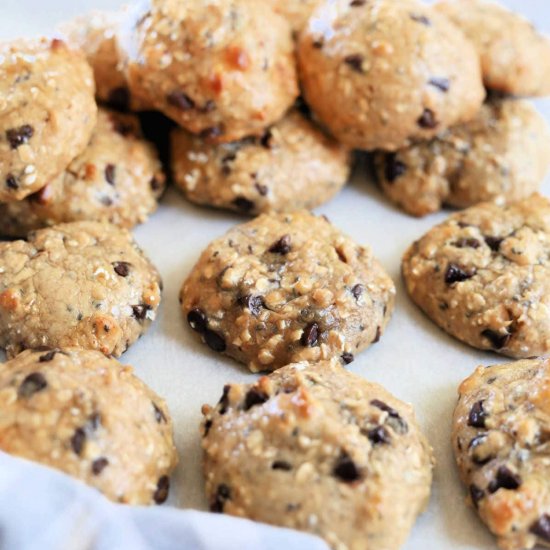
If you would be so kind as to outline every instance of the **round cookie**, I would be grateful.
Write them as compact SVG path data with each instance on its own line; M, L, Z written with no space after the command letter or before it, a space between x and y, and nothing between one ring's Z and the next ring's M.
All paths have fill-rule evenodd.
M231 142L250 135L261 135L267 127L281 118L297 97L298 90L293 41L288 23L263 2L251 2L247 0L152 0L137 14L137 23L131 23L132 31L127 33L128 77L131 92L169 117L186 129L212 142Z
M69 166L65 171L40 190L22 201L0 204L0 234L18 237L25 236L29 231L60 223L85 220L110 222L125 228L130 228L147 220L148 215L156 210L159 198L164 189L165 178L155 147L142 139L139 121L136 117L100 109L97 124L87 148Z
M30 233L28 241L0 242L0 348L4 348L10 358L25 349L53 348L70 346L98 350L107 355L119 356L144 333L154 319L160 302L161 284L158 272L136 244L129 232L107 223L89 222L74 222Z
M301 363L287 366L253 384L231 384L225 386L221 400L215 408L203 407L205 419L202 426L206 490L212 510L267 523L310 532L323 537L332 548L356 550L397 549L402 547L416 518L425 508L429 499L433 461L431 448L420 431L411 406L399 401L380 386L369 382L347 371L333 360L313 364Z
M0 426L0 450L58 469L94 487L114 501L130 504L160 504L167 499L169 488L169 476L178 461L172 433L173 427L165 402L134 375L132 368L104 356L99 352L67 348L48 351L25 351L12 360L0 365L0 400L2 407Z
M483 521L497 537L500 548L511 550L531 549L538 544L550 546L550 466L548 460L548 434L550 430L550 365L548 359L537 359L479 368L460 385L458 403L454 413L452 442L461 478L468 488L471 503L477 510Z
M487 88L518 96L537 96L550 95L550 38L537 32L533 25L519 15L504 8L496 3L483 0L469 0L451 1L447 0L436 5L436 9L451 19L473 43L481 59L483 79Z
M394 284L368 248L358 245L324 218L302 211L291 214L264 214L250 222L237 226L208 246L185 282L180 295L183 311L191 327L212 350L224 353L247 365L252 372L275 370L294 361L310 361L338 357L345 363L351 362L355 354L378 341L388 322L394 306L395 294Z
M493 350L507 356L520 358L537 356L550 352L550 265L547 260L550 249L550 200L535 193L529 198L506 206L484 203L454 215L431 230L408 249L403 258L402 269L406 287L413 301L439 326L453 336L470 345L485 350Z
M274 11L286 18L296 36L305 27L313 11L319 6L327 3L327 0L269 0L269 3Z
M262 137L250 138L228 144L212 145L180 128L172 133L172 171L176 182L191 202L233 210L243 213L254 215L259 213L298 210L302 208L311 209L333 198L346 183L350 174L351 151L327 136L296 109L268 130Z
M525 198L539 189L550 165L550 131L545 120L532 105L524 101L507 99L502 100L494 99L484 105L472 121L450 129L430 142L419 142L394 153L378 152L374 157L377 178L385 194L409 214L421 216L440 210L444 205L463 208L485 201L493 200L500 204Z
M42 187L66 168L69 163L86 148L95 124L97 108L94 99L94 85L92 71L81 54L70 50L61 40L38 39L29 41L0 42L0 202L8 202L22 199Z
M354 148L393 150L406 146L413 140L431 138L446 128L473 118L481 105L485 94L482 84L478 57L473 47L459 30L439 13L416 1L375 0L367 2L344 0L336 0L317 9L300 38L298 51L301 82L306 100L321 122L326 125L338 140Z

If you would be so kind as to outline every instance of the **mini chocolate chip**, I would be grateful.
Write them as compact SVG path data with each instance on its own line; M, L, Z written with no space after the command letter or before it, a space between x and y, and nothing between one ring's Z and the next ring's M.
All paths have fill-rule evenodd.
M410 16L411 19L426 26L431 26L431 20L427 17L428 16L411 13Z
M150 181L150 186L153 191L158 191L162 188L162 184L160 180L157 177L153 176Z
M365 289L365 287L361 284L356 284L351 290L354 297L357 300L361 297Z
M450 263L447 268L445 274L445 280L446 284L450 285L458 282L462 282L468 280L474 276L476 272L475 268L469 271L463 269L454 263Z
M74 433L70 440L71 446L75 454L80 455L82 451L87 437L84 428L77 428Z
M391 440L390 436L386 429L382 426L379 426L367 432L367 436L373 445L388 444Z
M494 493L501 488L509 490L515 490L519 488L522 482L521 477L515 473L505 466L501 466L497 471L496 478L489 483L488 487L489 493Z
M493 349L499 350L505 347L509 342L511 338L511 333L507 332L503 334L499 332L490 329L486 329L482 331L481 335L485 338L489 340Z
M366 0L353 0L350 2L350 6L353 7L357 7L364 6L366 2Z
M115 108L123 111L128 110L130 102L130 94L127 88L123 87L119 87L110 91L107 102L110 105Z
M115 183L116 168L115 165L111 164L107 164L104 171L105 179L110 185L114 185Z
M454 246L460 248L471 248L475 249L480 248L481 244L479 240L474 238L461 238L451 244Z
M504 240L504 238L491 236L486 236L484 239L486 243L491 249L492 251L497 252L500 250L501 245Z
M210 504L210 511L214 512L219 513L223 512L224 506L226 501L231 499L231 490L227 485L222 483L217 488L216 493L214 498Z
M147 315L147 312L151 310L152 309L150 305L144 304L140 304L138 305L133 305L132 308L133 315L136 319L141 321L145 319Z
M270 149L272 146L273 135L272 131L268 129L263 135L260 140L260 144L265 148Z
M11 149L16 149L20 146L27 143L31 139L34 134L34 130L32 126L27 124L21 126L17 128L10 129L6 131L6 137L10 145Z
M156 504L160 504L164 503L167 499L169 494L170 486L170 481L168 476L162 476L159 480L155 491L153 495L153 498Z
M55 356L58 352L58 350L52 350L43 355L39 356L39 361L40 363L52 361Z
M214 126L216 127L210 127L202 130L199 134L201 138L206 140L218 138L224 134L224 130L223 127L219 126Z
M128 137L134 133L134 126L130 123L126 122L122 120L116 119L112 120L114 131L124 137Z
M536 521L532 524L530 528L530 532L545 541L550 541L550 515L544 514Z
M164 413L156 403L152 402L155 418L158 424L159 423L167 423L167 419Z
M213 424L213 422L211 419L207 419L209 420L206 420L204 426L204 430L203 437L206 437L208 434Z
M98 429L101 424L101 417L100 413L96 412L89 417L88 424L88 425L94 432Z
M473 504L476 509L478 508L478 504L479 502L485 495L484 491L474 484L470 484L469 490L471 498Z
M92 472L94 475L98 475L107 467L109 463L108 459L102 457L93 461L92 466Z
M285 255L289 253L291 249L291 239L289 235L283 235L279 240L272 244L268 250L269 252L278 254Z
M180 91L174 91L167 95L167 101L170 105L175 107L183 111L189 111L195 107L195 103L189 96L184 93Z
M195 331L202 334L207 330L207 318L204 312L198 308L195 308L188 312L187 320L191 328Z
M256 388L251 388L247 393L245 397L244 410L247 411L251 408L256 405L260 405L266 402L270 398L267 394L260 390Z
M352 353L348 352L344 352L341 356L341 358L344 364L347 364L345 365L352 363L354 360L354 356Z
M292 470L292 466L289 462L282 460L278 460L273 462L271 466L273 470L277 470L288 471Z
M255 187L258 192L261 196L266 196L268 193L268 187L264 185L257 183L255 183Z
M385 160L385 177L388 182L392 183L400 177L405 174L407 170L407 166L402 161L398 160L396 153L391 153L386 155Z
M312 42L312 46L316 49L322 49L324 45L324 40L321 36L321 38L317 39Z
M388 420L387 421L388 425L398 433L403 434L408 432L408 425L404 419L400 415L397 411L382 401L377 399L374 399L369 403L373 406L387 413L388 413Z
M224 415L227 411L229 404L229 394L231 387L230 385L225 385L223 389L223 392L221 397L218 403L219 406L220 404L220 409L219 411L221 415Z
M225 341L223 337L217 333L209 329L205 329L204 336L205 342L209 348L216 352L221 353L226 350L226 345Z
M302 334L300 342L301 342L302 346L307 347L313 347L318 344L319 331L319 327L317 323L313 322L306 326Z
M359 73L363 73L363 65L364 57L360 54L352 54L345 57L344 61L347 65L351 67L352 70Z
M264 302L262 297L257 295L247 295L240 298L237 302L243 307L248 308L251 314L255 316L259 315L263 306L264 306Z
M447 92L450 88L450 80L447 78L438 77L434 77L429 80L429 84L439 89L444 92Z
M468 450L472 451L478 446L482 444L487 440L487 434L482 434L475 437L470 441L468 446ZM486 464L491 461L494 457L490 455L485 458L481 459L472 452L471 457L473 462L478 465L482 465Z
M477 401L472 407L469 414L468 421L468 425L473 427L480 428L485 428L485 420L488 415L484 409L483 405L483 401Z
M45 389L48 385L46 379L42 373L38 372L35 372L28 375L23 381L20 386L18 390L18 397L24 398L28 398L37 393Z
M436 119L435 114L431 109L425 108L422 114L418 119L417 122L420 127L427 129L433 129L437 127L439 123Z
M10 189L15 190L19 188L18 182L13 174L8 174L5 181L6 186Z
M357 467L349 455L343 450L335 465L333 469L333 475L338 478L342 481L349 483L354 482L360 479L360 473Z
M128 276L130 272L131 264L127 262L123 261L119 261L121 262L115 262L112 264L115 272L118 275L124 278Z
M255 207L255 203L244 197L238 197L233 200L233 203L238 210L242 212L247 213L251 212Z
M377 343L380 341L381 333L381 327L379 326L377 326L377 328L375 336L373 340L372 341L373 345L375 343Z

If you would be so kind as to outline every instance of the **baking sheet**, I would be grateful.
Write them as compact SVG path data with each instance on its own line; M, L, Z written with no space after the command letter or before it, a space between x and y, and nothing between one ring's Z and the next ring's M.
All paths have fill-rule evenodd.
M358 356L349 367L351 371L382 384L398 397L413 404L420 422L435 451L437 465L429 509L418 521L405 548L409 550L491 549L496 547L494 541L472 511L464 505L465 492L458 480L449 442L450 421L459 382L473 371L477 365L504 362L505 358L471 349L448 336L433 325L408 299L400 278L400 257L410 243L448 215L441 213L418 220L401 213L388 202L368 178L365 164L361 161L351 183L336 199L318 210L329 217L333 223L362 244L369 244L397 284L397 300L395 314L380 342ZM135 231L136 238L160 270L166 285L158 320L149 332L123 356L122 361L134 365L137 375L166 399L175 421L177 446L181 457L180 464L173 478L170 505L182 508L206 509L200 465L200 439L198 433L201 404L216 403L226 382L250 382L255 377L232 360L217 355L196 341L180 313L178 295L182 282L207 244L243 219L229 213L196 207L186 202L176 189L170 189L164 197L158 213L146 224ZM91 9L114 9L122 3L116 0L0 0L0 39L50 32L58 22ZM507 0L502 3L532 19L542 29L550 32L550 2L546 0ZM550 100L536 102L550 122ZM542 191L550 195L550 180Z

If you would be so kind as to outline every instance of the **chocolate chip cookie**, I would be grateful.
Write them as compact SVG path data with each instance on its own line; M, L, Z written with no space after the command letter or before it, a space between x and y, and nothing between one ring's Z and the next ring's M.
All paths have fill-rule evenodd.
M89 222L74 222L30 233L28 241L0 242L0 345L11 358L24 349L52 348L68 346L99 350L106 355L119 356L145 332L155 318L160 301L160 278L155 268L139 248L129 232L107 223Z
M164 189L165 179L155 148L142 138L139 121L136 117L99 109L97 126L85 151L74 160L65 171L40 190L22 201L0 204L0 234L19 237L25 236L29 231L59 223L85 220L110 222L125 228L130 228L145 221L149 215L156 210L159 198Z
M537 356L550 352L550 266L548 259L550 248L550 200L536 194L524 200L505 206L483 203L452 216L446 221L435 227L408 249L403 258L402 270L407 289L414 302L439 326L453 336L470 345L485 350L493 350L507 356L521 358Z
M548 461L548 435L550 431L550 364L548 359L537 359L479 368L460 385L459 400L454 414L452 442L461 478L468 488L471 504L475 507L483 521L498 538L499 546L507 550L531 549L538 544L546 546L550 544L550 467Z
M82 55L71 50L60 40L38 39L0 43L0 202L8 202L22 199L41 188L66 168L69 163L85 149L95 125L97 109L94 98L94 85L92 71Z
M114 501L131 504L163 503L168 495L170 474L178 461L172 434L172 421L164 401L135 376L132 369L104 356L99 352L65 348L46 351L25 351L12 360L0 365L0 398L1 408L0 433L0 450L58 469L96 488Z
M205 418L202 427L206 488L211 510L309 532L323 537L331 547L341 549L397 549L402 547L416 518L424 509L429 498L432 475L432 451L417 425L412 407L401 402L380 386L366 381L347 371L334 360L311 364L301 363L287 366L253 384L228 384L224 388L221 400L215 408L203 406Z
M262 215L249 223L236 226L224 236L212 242L203 253L184 284L180 295L183 311L191 327L212 350L224 353L247 365L252 372L274 370L294 361L314 361L337 356L345 363L352 362L354 355L380 339L392 313L395 296L394 284L368 248L358 245L324 218L301 211L293 214Z
M550 131L545 120L532 105L524 101L507 99L503 100L493 99L484 105L473 121L452 128L431 141L417 143L393 153L378 152L374 158L378 181L385 194L408 213L417 216L423 216L441 209L443 205L464 208L485 201L493 200L500 204L525 198L539 189L550 165Z
M485 94L482 83L478 57L473 46L446 17L419 2L386 0L363 1L335 0L319 7L312 16L309 24L300 37L298 52L300 75L305 98L317 116L340 141L358 149L380 149L392 151L407 145L413 140L431 138L450 126L472 119L481 105Z
M298 91L293 42L289 25L264 2L251 2L247 0L151 0L130 25L133 31L128 33L127 66L131 93L157 109L191 132L211 142L231 142L250 135L262 135L265 128L281 118L297 97Z
M331 199L346 183L350 173L351 151L327 136L298 111L293 111L281 121L266 131L262 137L250 138L228 144L212 145L180 128L172 133L172 170L175 180L190 201L200 204L224 208L251 215L266 212L291 211L303 208L311 209Z
M483 78L487 88L518 96L537 96L550 95L550 38L538 32L533 25L523 18L496 3L483 0L469 0L451 1L447 0L437 4L436 9L447 16L461 29L476 48L481 59Z

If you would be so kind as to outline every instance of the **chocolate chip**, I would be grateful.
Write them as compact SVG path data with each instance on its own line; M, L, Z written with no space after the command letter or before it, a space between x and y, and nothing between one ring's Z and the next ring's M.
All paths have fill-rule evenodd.
M159 480L155 491L153 495L153 498L156 504L160 504L164 503L167 499L169 494L170 486L170 481L168 476L162 476Z
M220 484L217 488L216 493L213 499L210 504L210 511L214 512L219 513L223 512L224 506L226 501L231 499L231 491L229 487L225 484Z
M71 446L75 454L80 455L82 451L87 437L84 428L77 428L74 433L70 440Z
M388 417L387 421L388 425L398 433L403 434L408 432L408 426L405 420L401 417L397 411L382 401L377 399L375 399L370 402L370 404L383 411L388 413Z
M241 306L249 309L249 310L254 316L258 316L260 313L264 304L263 297L256 295L247 295L240 298L238 301Z
M486 329L482 331L481 335L485 338L489 340L493 349L499 350L505 347L509 342L511 338L511 334L509 332L501 333L490 329Z
M352 353L348 352L344 352L341 356L341 358L344 364L347 364L345 365L352 363L354 360L354 356Z
M262 391L256 388L251 388L247 393L245 397L244 410L247 411L254 406L263 404L269 399L268 395Z
M207 100L204 105L199 110L203 113L209 113L213 111L217 108L215 101L211 100Z
M353 7L358 7L363 6L366 4L366 0L353 0L350 2L350 6Z
M6 186L10 189L15 190L19 188L19 186L16 179L12 174L8 174L5 181Z
M271 466L273 470L277 470L288 471L292 470L292 466L289 462L282 460L278 460L273 462Z
M411 13L410 16L411 19L426 26L431 26L431 21L427 16L423 15L415 14Z
M386 154L385 161L385 177L388 182L392 183L400 177L405 174L407 170L407 166L402 161L398 160L396 153Z
M479 501L483 498L485 494L483 490L478 487L474 484L470 485L469 490L472 502L475 508L476 508L477 510Z
M450 81L448 78L434 77L429 80L429 84L435 87L444 92L447 92L450 88Z
M474 238L461 238L451 244L456 247L461 248L471 248L475 249L480 248L481 244L479 240Z
M102 457L93 461L92 466L92 473L95 475L100 475L103 470L107 467L109 463L108 459Z
M133 315L136 319L141 321L145 319L149 310L153 309L149 305L145 304L140 304L138 305L133 305L132 308Z
M223 392L221 397L218 403L219 406L220 404L220 409L219 411L221 415L224 415L227 411L229 404L229 394L231 387L230 385L225 385L223 389Z
M91 430L96 431L99 427L101 424L101 417L100 413L96 412L90 416L88 421L88 425Z
M134 127L131 123L118 119L113 119L112 122L115 132L123 136L124 137L128 137L134 133Z
M364 57L360 54L353 54L345 57L344 62L354 71L358 73L363 73L363 65Z
M322 49L324 45L324 40L321 36L321 38L317 39L312 42L312 46L316 49Z
M494 493L501 488L509 490L515 490L519 488L522 482L521 477L515 473L505 466L501 466L497 471L496 478L489 483L488 487L489 493Z
M127 88L123 87L119 87L110 91L108 98L108 104L117 109L124 111L128 110L130 103L130 94Z
M388 444L391 440L390 436L386 429L382 426L379 426L367 432L367 436L373 445Z
M152 402L155 418L158 424L159 423L167 423L167 419L164 413L156 403Z
M34 134L34 130L33 127L27 124L16 128L10 129L6 131L6 137L10 145L11 149L16 149L20 146L27 143L31 139Z
M488 415L484 409L483 405L483 401L477 401L472 407L469 414L468 421L468 425L473 427L480 428L485 428L485 420Z
M115 272L118 275L124 278L128 276L130 272L131 264L127 262L123 261L119 261L121 262L115 262L112 264Z
M175 107L183 111L189 111L195 107L195 103L189 96L184 93L180 91L174 91L167 95L167 101L170 105Z
M100 201L104 206L109 207L113 205L113 201L110 197L106 196L104 196L99 199Z
M42 373L38 372L35 372L28 375L23 381L20 386L18 390L18 397L23 398L28 398L37 393L45 389L48 385L46 379Z
M319 334L319 327L317 323L313 322L306 326L302 334L300 342L301 342L302 346L309 347L317 346Z
M482 434L473 438L470 442L468 446L469 451L472 451L471 456L473 462L478 465L482 465L486 464L494 458L494 457L490 455L484 458L478 457L475 453L475 448L484 443L487 439L487 434Z
M223 337L217 333L207 328L204 333L204 338L207 345L211 349L216 352L221 353L226 350L226 345L225 341Z
M272 131L268 129L263 135L260 140L260 144L265 148L270 149L272 146L273 136Z
M268 250L269 252L278 254L285 255L289 253L291 249L291 239L289 235L283 235L279 240L272 244Z
M375 343L377 343L380 341L381 333L381 327L379 326L377 326L377 328L375 336L373 340L372 341L373 345Z
M456 264L450 263L447 268L445 274L445 280L446 284L450 285L458 282L462 282L471 278L476 274L475 268L467 272Z
M268 193L268 187L264 185L257 183L255 183L255 187L258 192L261 196L266 196Z
M545 541L550 541L550 515L545 514L532 524L530 528L530 532Z
M55 356L58 352L58 350L52 350L39 357L39 362L41 363L48 362L52 361Z
M199 133L199 134L201 138L206 140L218 138L224 134L224 130L223 127L219 126L214 126L216 127L210 127L203 130Z
M365 289L365 287L364 286L360 284L356 284L352 289L351 291L356 300L358 300L362 295Z
M333 475L338 478L342 481L349 483L359 480L361 476L359 471L357 467L349 455L343 450L335 465L333 469Z
M191 328L195 331L201 334L207 330L207 318L203 311L198 308L195 308L188 312L187 320Z
M105 179L110 185L115 185L115 181L116 169L115 165L111 164L107 164L104 171Z
M435 114L431 109L425 108L422 114L418 119L417 122L420 127L427 129L433 129L437 127L439 123L436 119Z
M499 251L501 245L504 240L504 238L491 236L486 236L484 239L486 243L491 249L492 251L497 252Z
M206 437L208 434L213 424L213 422L211 419L207 419L209 420L206 420L204 426L204 430L203 437Z
M150 181L150 186L153 191L159 191L162 187L162 183L157 177L153 176Z
M238 197L233 200L233 203L238 210L242 212L247 213L251 212L255 207L255 206L254 202L253 202L248 199L244 197Z

